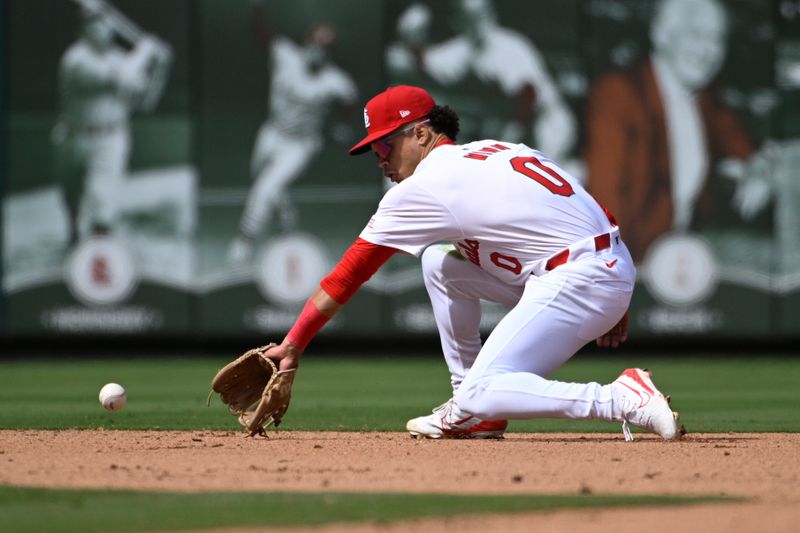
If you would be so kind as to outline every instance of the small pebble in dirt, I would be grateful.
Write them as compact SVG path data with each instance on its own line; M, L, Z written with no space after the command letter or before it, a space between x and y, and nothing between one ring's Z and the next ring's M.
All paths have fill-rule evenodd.
M512 482L517 483L518 483L522 482L523 478L523 476L521 475L514 475L512 478Z
M110 469L115 470L119 468L118 465L114 464L111 464L110 467Z
M723 455L725 456L729 456L730 454L730 452L726 451L725 451Z
M204 441L200 438L192 438L192 441L197 442L202 442Z
M320 446L322 445L316 444L312 447L315 449L321 449L324 447Z
M582 485L580 488L579 493L582 494L592 494L592 492L591 488L587 485Z

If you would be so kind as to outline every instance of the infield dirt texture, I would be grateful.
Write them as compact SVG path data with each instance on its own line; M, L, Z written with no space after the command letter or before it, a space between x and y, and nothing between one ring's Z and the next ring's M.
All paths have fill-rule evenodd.
M243 437L243 433L214 431L1 430L0 484L39 487L137 489L163 491L341 491L488 494L650 494L739 496L746 501L656 508L624 508L497 515L484 515L402 521L394 524L350 524L326 526L313 531L602 531L647 533L686 531L718 532L759 531L783 532L796 531L800 499L800 434L691 434L682 441L666 443L648 435L639 435L636 442L624 443L621 434L510 434L502 441L416 441L399 432L356 433L283 431L272 432L269 439ZM263 512L281 513L277 507Z
M450 394L445 364L438 358L390 357L360 358L309 356L295 385L292 404L283 426L265 438L248 439L218 399L205 407L210 378L230 357L207 358L13 359L0 363L0 531L124 531L205 530L240 524L323 524L313 531L603 532L668 533L794 532L800 530L800 360L795 357L655 357L644 353L615 358L575 357L553 376L566 381L612 380L625 365L649 366L663 392L671 393L689 433L681 442L665 442L637 431L637 441L625 443L619 424L579 421L513 421L504 441L413 440L402 430L407 419L427 412ZM125 384L130 400L124 411L110 413L102 409L96 396L101 385L111 381ZM663 495L678 497L723 497L727 501L684 505L657 499ZM489 500L494 495L525 496L523 504L499 506ZM409 494L428 495L424 519L414 515L421 502L400 501ZM657 496L647 508L633 501L639 494ZM582 500L566 506L546 499L552 496ZM458 495L478 497L484 509L477 509ZM107 493L103 489L143 491L132 495ZM277 491L292 510L266 495ZM135 523L126 516L136 514L152 520ZM290 510L301 519L277 521L271 517L291 516ZM611 495L619 506L609 507L604 495ZM67 492L43 492L40 488L71 489ZM366 512L382 504L389 512ZM433 508L429 500L446 502Z

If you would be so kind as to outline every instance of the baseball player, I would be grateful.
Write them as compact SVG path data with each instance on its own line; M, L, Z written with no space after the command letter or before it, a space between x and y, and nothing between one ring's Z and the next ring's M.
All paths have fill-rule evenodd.
M426 90L411 86L395 86L370 99L364 111L367 136L350 150L351 156L371 150L385 175L398 184L387 192L366 227L309 300L283 342L265 352L265 356L279 360L282 371L296 368L309 341L384 262L397 252L421 256L425 284L430 295L453 388L453 396L430 415L409 420L407 430L416 437L501 437L509 420L545 417L622 421L626 440L632 439L629 425L640 427L672 440L682 435L676 416L645 370L630 368L611 384L558 382L546 378L588 342L595 339L602 346L616 346L627 337L627 311L636 277L633 263L612 215L602 208L573 178L543 154L524 145L489 139L456 146L458 115L448 107L438 106ZM480 299L503 303L512 308L482 345L479 334Z
M357 95L356 87L348 74L330 62L329 54L336 41L336 31L329 24L315 24L310 27L304 44L300 47L288 39L274 34L266 25L263 7L261 1L254 1L252 13L256 34L261 44L270 54L272 68L268 117L258 133L251 161L251 171L254 179L240 222L239 233L231 245L227 258L234 264L249 261L255 241L276 209L280 214L285 228L294 225L292 208L286 196L286 188L296 180L322 147L321 133L324 119L334 103L354 107Z
M82 2L81 7L82 29L80 38L66 50L61 60L59 73L61 114L52 134L64 184L66 202L72 221L72 239L76 240L84 227L92 234L105 234L112 230L119 216L119 191L125 179L131 146L130 117L133 110L155 105L164 83L154 83L156 77L163 77L172 55L168 48L154 37L144 35L128 50L116 44L115 28L105 14L102 2Z

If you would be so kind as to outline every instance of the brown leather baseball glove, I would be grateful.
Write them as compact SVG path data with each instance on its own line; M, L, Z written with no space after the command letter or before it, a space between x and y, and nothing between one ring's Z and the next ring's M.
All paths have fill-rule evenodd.
M239 420L251 437L257 434L266 436L265 428L273 424L277 427L288 408L291 396L291 391L296 369L279 371L274 361L264 355L265 351L276 344L274 343L249 350L218 371L212 382L212 391L219 393L222 401Z

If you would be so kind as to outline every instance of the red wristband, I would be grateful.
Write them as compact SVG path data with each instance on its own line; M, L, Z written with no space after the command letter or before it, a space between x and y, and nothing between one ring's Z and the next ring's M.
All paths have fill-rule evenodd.
M330 318L319 310L313 302L309 299L291 329L286 336L286 341L303 351L313 338Z

